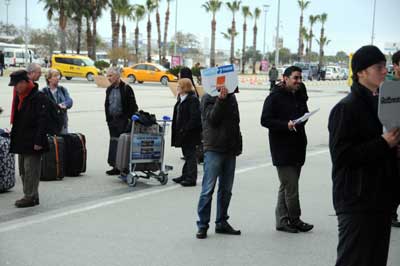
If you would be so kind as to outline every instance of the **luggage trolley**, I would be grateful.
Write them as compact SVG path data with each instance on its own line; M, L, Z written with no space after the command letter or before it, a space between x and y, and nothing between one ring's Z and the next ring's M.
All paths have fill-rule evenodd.
M166 130L171 120L168 116L164 116L162 120L157 120L157 123L151 126L147 127L138 123L139 117L138 115L132 115L132 125L130 137L130 147L128 173L124 177L124 173L121 173L121 178L126 179L127 184L132 187L136 186L138 178L144 178L149 179L152 177L158 180L163 185L167 184L168 180L168 171L172 170L173 167L165 164L164 160L165 150L165 137L167 130Z

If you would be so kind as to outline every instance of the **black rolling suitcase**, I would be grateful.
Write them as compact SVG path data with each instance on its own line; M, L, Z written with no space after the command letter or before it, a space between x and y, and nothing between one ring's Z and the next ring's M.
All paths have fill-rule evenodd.
M4 132L0 129L0 192L4 192L14 187L15 183L15 158L14 154L9 154L10 144L10 138L9 134Z
M40 180L45 181L60 180L64 178L65 161L64 158L65 151L65 147L64 138L57 136L48 136L49 146L49 151L43 154L41 160L41 176Z
M65 143L65 176L78 176L82 173L86 171L87 152L86 145L86 140L84 135L80 133L73 133L69 134L62 135Z

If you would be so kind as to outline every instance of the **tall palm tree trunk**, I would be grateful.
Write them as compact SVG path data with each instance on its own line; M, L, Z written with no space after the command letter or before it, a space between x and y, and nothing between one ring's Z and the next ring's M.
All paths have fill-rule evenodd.
M151 26L152 26L151 24L150 17L148 18L147 27L147 62L151 62Z
M320 36L320 41L319 58L319 64L322 68L323 64L324 50L323 48L325 47L323 47L324 45L323 41L324 35L324 26L322 25Z
M216 23L215 16L214 14L211 24L212 31L211 38L211 42L210 59L210 66L213 67L214 67L216 62L215 61L215 49L216 27Z
M235 19L232 20L231 38L230 57L230 63L233 64L234 62L234 57L235 59L234 52L234 45L236 32L236 28Z
M166 12L165 17L164 34L163 43L162 56L165 57L166 57L167 45L167 38L168 28L170 13L170 5L169 1L167 1L168 3Z
M92 35L90 19L89 17L86 17L86 36L87 50L90 51L92 50L92 41L93 37Z
M303 57L303 52L304 46L302 33L303 23L303 11L301 11L300 21L299 32L299 36L298 43L299 41L298 50L298 61L301 61L302 55Z
M94 0L94 3L92 13L92 25L93 29L92 34L93 34L92 43L92 48L90 52L92 61L93 60L96 61L96 51L97 29L97 1Z
M66 53L66 27L67 19L65 15L64 16L64 11L61 11L60 9L59 27L60 25L60 35L61 39L60 44L60 49L62 53Z
M77 54L80 54L81 44L82 27L82 17L80 17L80 18L77 22L77 45L76 50Z
M243 25L243 37L242 54L242 68L241 73L244 74L245 70L245 57L246 41L247 29L247 25L245 22Z
M135 30L135 47L136 63L140 62L139 61L139 29L138 22L137 22Z
M126 43L126 30L125 19L123 19L122 30L122 46L124 50L124 64L125 68L127 66L126 49L127 48Z
M158 39L158 49L159 63L161 63L161 26L160 15L157 7L156 18L157 27Z
M253 67L252 73L255 74L256 74L256 68L255 70L256 62L256 57L257 51L256 47L257 43L257 32L258 30L256 24L253 28L253 50L254 48L253 55L253 64L252 69Z

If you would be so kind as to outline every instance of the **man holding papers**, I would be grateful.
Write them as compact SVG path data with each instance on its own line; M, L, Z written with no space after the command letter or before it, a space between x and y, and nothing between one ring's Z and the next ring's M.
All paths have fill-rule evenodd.
M276 230L292 233L305 232L312 230L313 225L303 222L300 218L301 213L298 188L301 169L305 161L307 139L304 126L306 122L301 120L295 121L308 112L307 102L308 98L302 79L302 71L299 67L291 66L286 69L283 74L283 82L276 85L271 93L266 99L264 103L261 119L261 125L269 129L269 139L271 152L273 163L277 168L278 175L280 182L276 212Z
M329 145L332 162L333 202L338 221L338 241L336 266L362 265L367 266L383 266L387 264L391 227L391 214L394 204L398 202L400 193L400 180L396 163L396 147L400 140L400 130L396 128L388 128L387 132L383 134L383 127L378 117L378 97L375 96L380 85L384 80L387 72L385 55L376 47L369 45L362 47L355 52L352 59L353 82L350 93L344 98L332 109L329 119Z

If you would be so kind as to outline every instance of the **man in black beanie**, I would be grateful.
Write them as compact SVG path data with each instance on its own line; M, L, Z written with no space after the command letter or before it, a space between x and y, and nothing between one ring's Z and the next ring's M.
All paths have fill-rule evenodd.
M337 257L336 266L383 266L387 263L391 226L391 212L399 194L400 181L396 167L396 147L400 140L400 131L397 127L383 134L383 127L378 118L378 97L375 96L380 85L384 80L387 73L385 57L377 47L371 45L361 47L352 57L353 83L350 93L344 98L332 109L329 119L329 145L332 162L333 202L338 219L339 242L337 249Z

